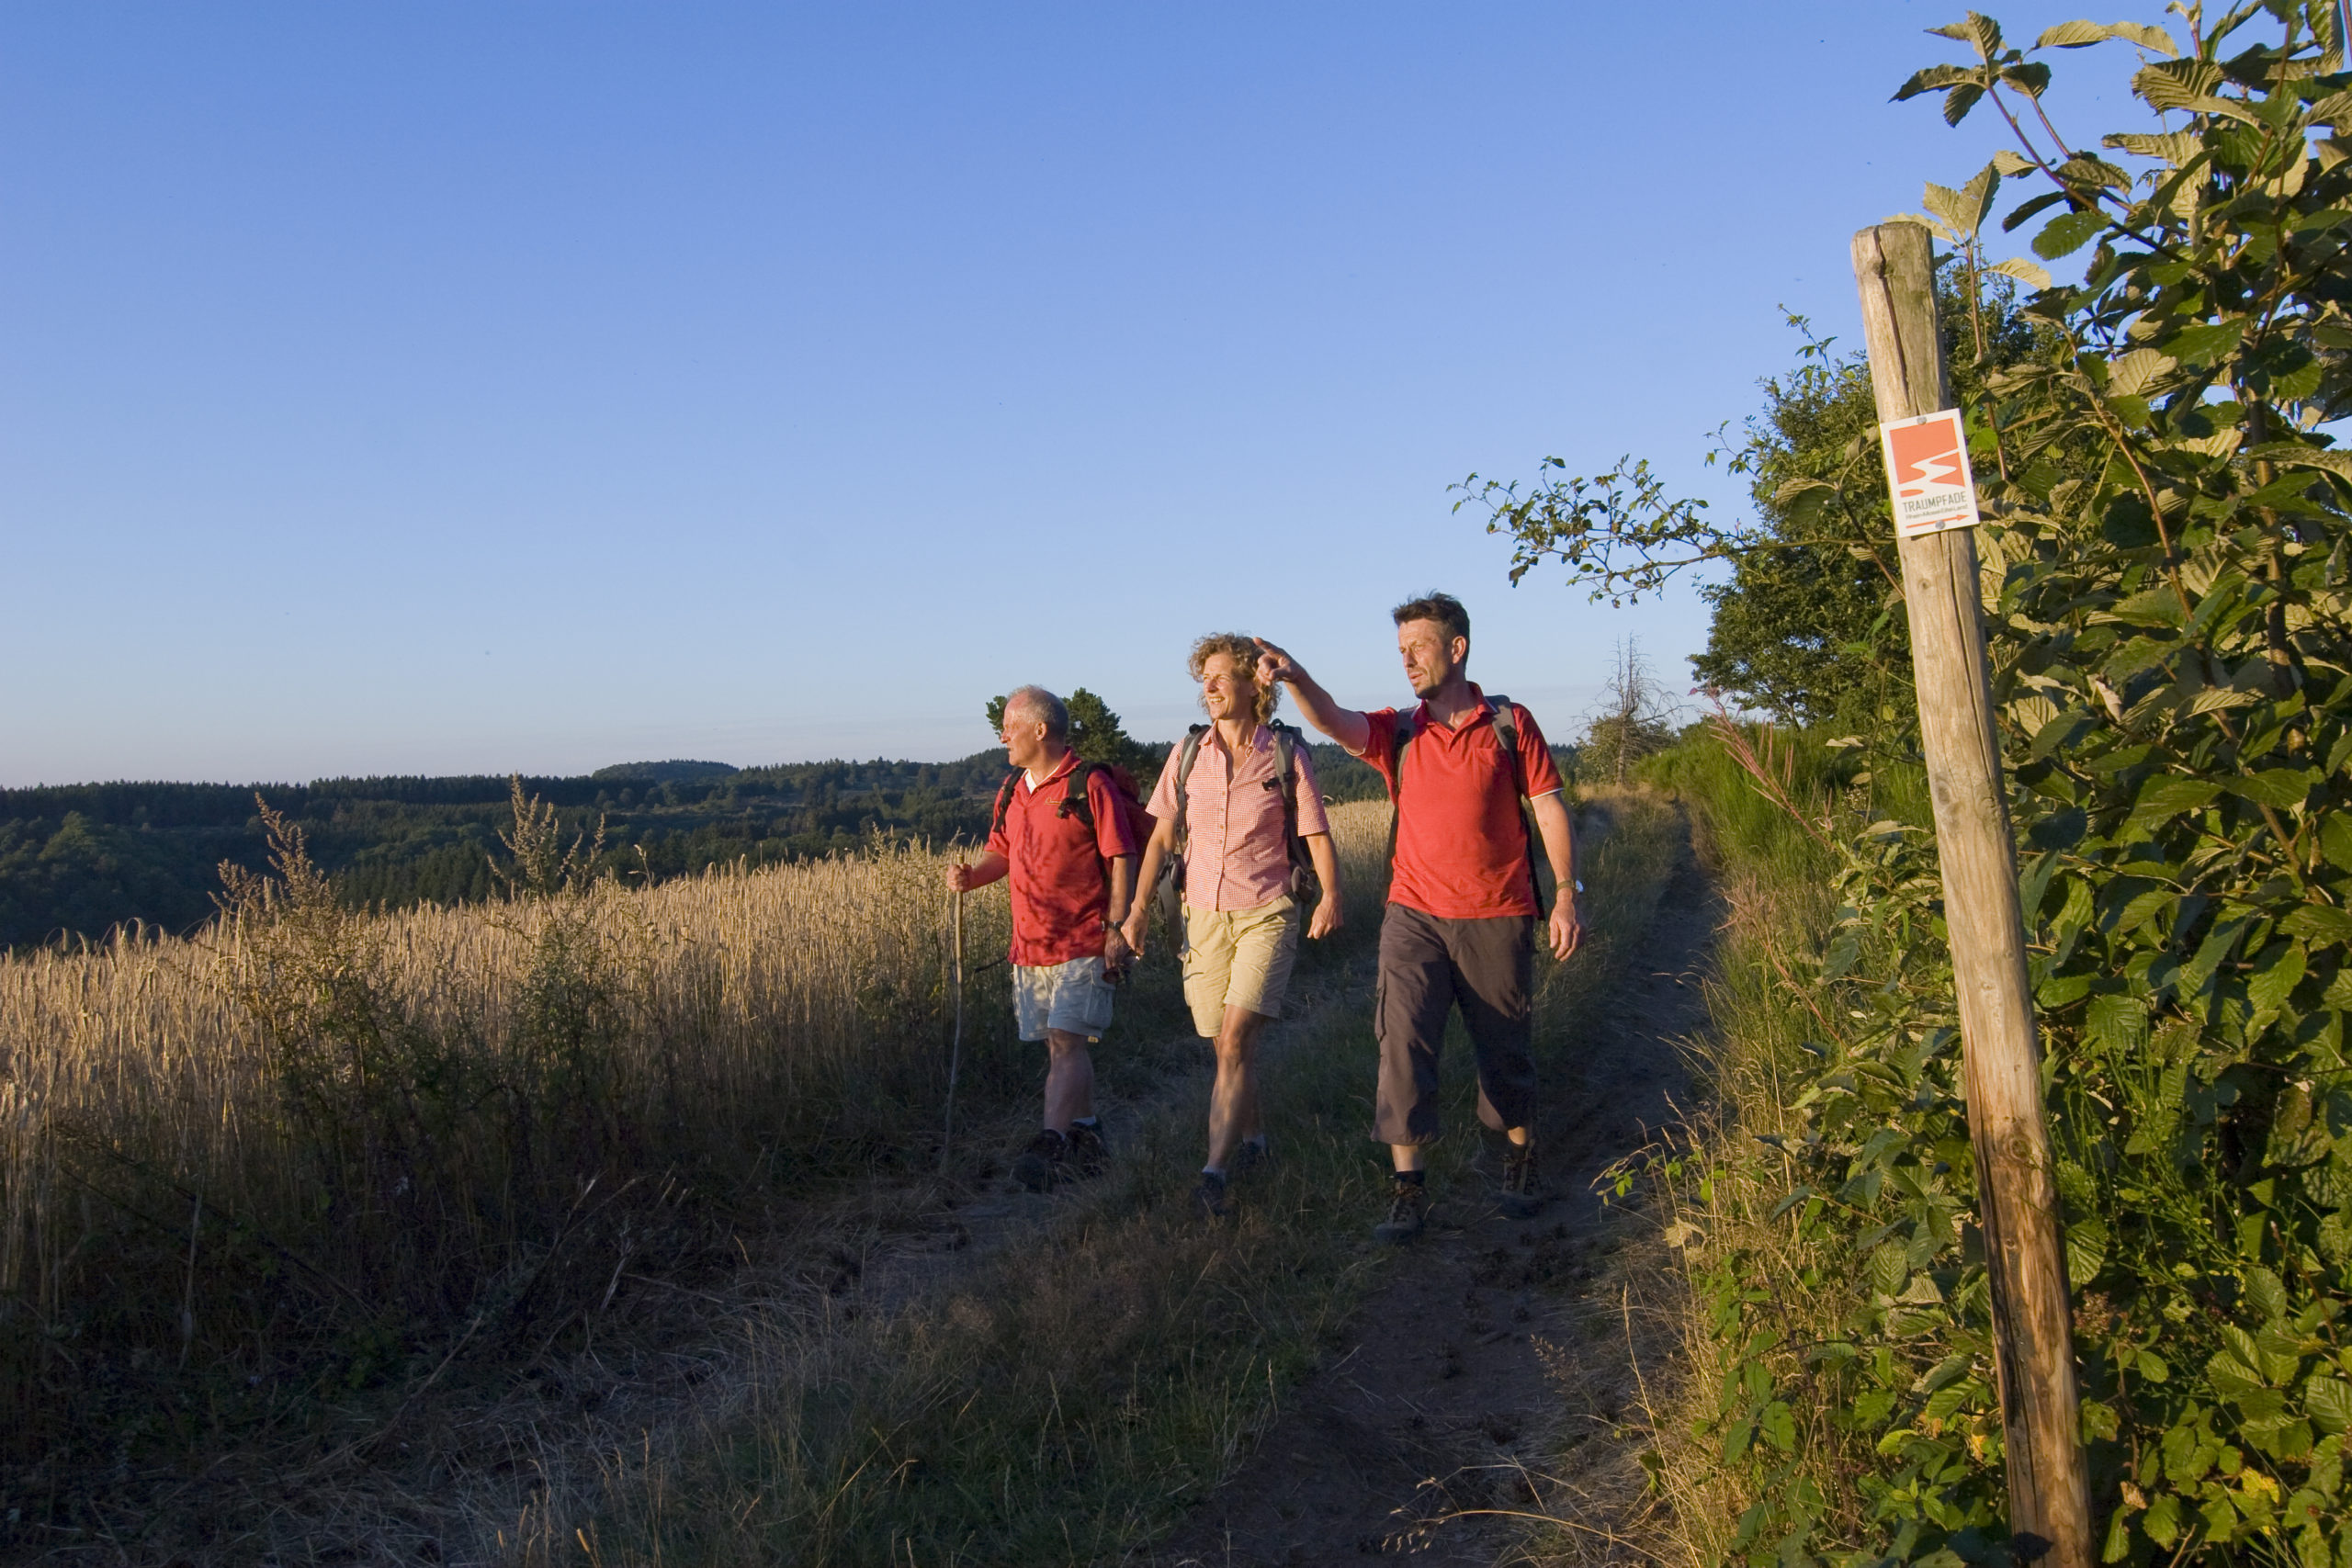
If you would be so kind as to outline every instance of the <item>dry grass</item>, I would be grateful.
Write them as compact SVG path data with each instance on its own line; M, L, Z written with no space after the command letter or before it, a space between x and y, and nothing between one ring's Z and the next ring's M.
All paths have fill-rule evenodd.
M0 1459L37 1464L53 1488L81 1466L188 1449L248 1431L283 1441L451 1354L455 1336L507 1353L554 1341L619 1268L653 1243L691 1247L718 1213L826 1170L929 1151L945 1068L947 961L937 856L887 849L867 856L737 874L721 872L631 893L606 884L502 905L358 917L306 896L301 868L188 941L131 931L95 948L0 958ZM1012 1076L1002 1021L981 1006L967 1050L966 1092L978 1100ZM967 950L1001 954L1007 918L1002 897L971 899ZM40 1488L17 1474L10 1504Z
M552 1556L582 1497L656 1472L662 1431L707 1430L735 1401L776 1385L775 1357L837 1354L839 1282L892 1230L891 1215L808 1220L808 1198L895 1172L919 1209L938 1149L951 1001L939 855L886 847L860 858L686 879L643 890L553 886L505 905L357 917L305 896L299 870L188 941L130 931L101 946L0 959L0 1544L32 1550L83 1544L138 1561L129 1521L198 1557L386 1555L507 1531L505 1551ZM986 1174L989 1120L1034 1093L1035 1060L1010 1038L1001 893L967 900L967 998L956 1177ZM1173 973L1150 970L1124 998L1110 1089L1169 1058L1129 1032L1175 1032ZM1385 806L1336 812L1360 938L1372 928ZM568 1444L548 1399L609 1404L605 1446ZM601 1452L608 1475L589 1485L579 1466ZM734 1342L686 1344L707 1327Z
M1719 744L1682 747L1675 760L1701 859L1713 873L1728 914L1706 993L1712 1027L1693 1059L1706 1090L1686 1126L1641 1169L1651 1264L1628 1279L1628 1322L1648 1370L1640 1416L1655 1457L1647 1461L1656 1527L1645 1539L1645 1555L1684 1568L1707 1568L1730 1560L1742 1516L1756 1499L1747 1479L1721 1457L1720 1411L1727 1390L1750 1371L1758 1351L1712 1318L1708 1295L1725 1259L1738 1259L1736 1288L1770 1288L1785 1341L1801 1344L1836 1337L1849 1292L1774 1211L1796 1180L1768 1139L1790 1133L1788 1077L1810 1039L1835 1033L1816 988L1799 978L1833 916L1835 899L1818 798L1799 785L1799 770L1788 756ZM1826 1430L1824 1409L1806 1410L1792 1464L1826 1500L1851 1496L1851 1444ZM1809 1372L1793 1354L1777 1355L1776 1370L1801 1385Z

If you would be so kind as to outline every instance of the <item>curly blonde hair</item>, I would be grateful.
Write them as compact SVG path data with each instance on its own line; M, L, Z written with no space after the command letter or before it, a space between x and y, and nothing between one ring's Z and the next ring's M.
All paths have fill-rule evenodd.
M1225 633L1204 636L1193 644L1188 661L1189 673L1196 682L1203 680L1206 660L1220 653L1229 656L1250 683L1253 693L1256 720L1261 724L1270 723L1282 698L1279 685L1259 683L1256 678L1256 665L1260 651L1254 638L1245 634Z

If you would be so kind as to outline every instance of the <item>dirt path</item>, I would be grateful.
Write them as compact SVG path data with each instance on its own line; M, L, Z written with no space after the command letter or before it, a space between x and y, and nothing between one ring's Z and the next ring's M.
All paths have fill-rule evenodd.
M1623 1227L1589 1190L1594 1176L1677 1119L1690 1088L1677 1042L1701 1031L1705 1016L1701 977L1721 918L1712 888L1685 852L1647 935L1589 1038L1567 1048L1568 1066L1552 1071L1539 1129L1555 1201L1538 1222L1502 1217L1488 1196L1499 1160L1487 1149L1479 1179L1438 1193L1429 1230L1357 1317L1351 1344L1296 1393L1252 1456L1150 1560L1159 1568L1345 1563L1395 1552L1434 1565L1507 1562L1531 1512L1565 1518L1588 1561L1649 1560L1617 1534L1639 1489L1640 1470L1613 1437L1636 1400L1635 1372L1616 1292L1602 1280Z
M1590 1178L1672 1117L1686 1083L1672 1041L1699 1028L1704 1011L1696 980L1717 922L1712 894L1685 854L1645 944L1630 954L1593 1030L1546 1078L1548 1179L1563 1198L1536 1224L1501 1219L1484 1194L1495 1172L1439 1192L1430 1228L1356 1314L1351 1341L1300 1390L1241 1469L1161 1546L1134 1553L1155 1568L1359 1561L1363 1555L1411 1551L1430 1563L1492 1563L1521 1533L1520 1521L1491 1510L1544 1510L1607 1527L1640 1478L1623 1446L1607 1440L1631 1399L1629 1361L1609 1255L1625 1226L1588 1193ZM1038 1197L1009 1190L998 1160L1027 1123L1026 1106L959 1130L959 1179L886 1181L778 1212L734 1242L740 1257L685 1279L619 1273L590 1347L520 1367L459 1368L385 1432L289 1474L275 1454L221 1455L199 1475L159 1472L119 1490L101 1539L45 1543L44 1556L118 1562L482 1562L522 1557L565 1561L576 1524L630 1490L630 1464L705 1445L773 1368L765 1359L956 1291L993 1255L1130 1200L1111 1190ZM1360 1017L1370 982L1368 952L1320 972L1266 1043L1271 1061L1338 1010ZM1104 1109L1122 1134L1198 1098L1206 1068L1178 1069ZM1574 1469L1551 1460L1574 1442Z

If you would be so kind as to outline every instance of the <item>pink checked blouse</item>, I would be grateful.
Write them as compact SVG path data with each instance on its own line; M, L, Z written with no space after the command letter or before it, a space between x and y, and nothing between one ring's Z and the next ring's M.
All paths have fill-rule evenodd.
M1186 789L1185 904L1200 909L1227 910L1259 908L1287 891L1288 870L1277 748L1272 731L1261 724L1237 765L1213 727L1203 738ZM1295 749L1298 829L1302 835L1329 832L1329 823L1305 742ZM1171 751L1147 809L1164 821L1175 812L1175 776L1182 753L1182 743Z

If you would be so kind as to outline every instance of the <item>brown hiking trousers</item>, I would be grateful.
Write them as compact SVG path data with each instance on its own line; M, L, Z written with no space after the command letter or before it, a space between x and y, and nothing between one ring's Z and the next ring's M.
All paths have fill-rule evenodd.
M1526 916L1444 919L1402 905L1386 906L1380 939L1374 1025L1380 1057L1374 1139L1388 1145L1424 1145L1439 1138L1438 1066L1448 1015L1458 1004L1473 1043L1480 1092L1480 1120L1494 1130L1532 1124L1536 1081L1532 1052L1532 987L1533 919Z

